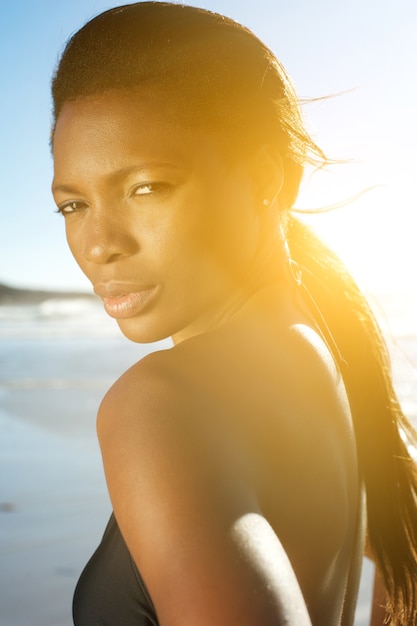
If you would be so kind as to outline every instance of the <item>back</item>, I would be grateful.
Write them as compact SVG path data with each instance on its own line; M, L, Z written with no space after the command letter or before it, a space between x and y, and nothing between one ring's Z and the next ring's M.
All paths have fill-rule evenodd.
M290 558L306 601L313 624L339 624L344 606L343 625L352 623L363 552L364 512L357 465L355 441L348 402L340 374L326 345L313 327L314 323L302 303L297 303L291 295L284 297L281 289L275 285L258 293L234 316L216 330L181 343L166 355L188 390L188 402L195 403L193 411L225 445L230 446L230 459L235 459L241 473L254 491L259 508L278 536Z

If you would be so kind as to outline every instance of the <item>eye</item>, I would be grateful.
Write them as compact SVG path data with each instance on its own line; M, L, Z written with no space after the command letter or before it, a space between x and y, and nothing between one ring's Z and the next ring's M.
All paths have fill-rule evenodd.
M133 196L147 196L159 194L167 191L173 186L168 183L160 182L148 182L137 185L132 189L131 194Z
M84 202L76 201L67 201L57 206L57 212L65 216L71 214L78 212L83 209L88 205Z

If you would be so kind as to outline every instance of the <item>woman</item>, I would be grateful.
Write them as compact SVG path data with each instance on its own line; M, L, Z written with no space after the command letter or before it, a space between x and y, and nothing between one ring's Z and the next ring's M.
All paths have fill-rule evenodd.
M128 370L107 393L98 412L98 433L114 512L101 543L79 580L74 599L75 626L98 624L185 626L325 625L352 624L365 541L383 576L392 624L416 624L416 473L403 439L415 435L401 411L392 388L386 349L369 307L340 261L291 214L305 162L326 160L304 129L291 83L277 59L251 32L227 18L195 8L165 3L144 2L108 10L84 26L68 43L53 79L54 121L52 142L55 166L53 192L60 213L64 214L68 243L75 258L127 338L144 343L172 336L173 348L151 354Z

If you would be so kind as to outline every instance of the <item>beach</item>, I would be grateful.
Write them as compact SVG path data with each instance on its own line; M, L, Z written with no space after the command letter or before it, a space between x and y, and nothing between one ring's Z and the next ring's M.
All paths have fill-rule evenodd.
M0 626L72 626L71 610L72 592L82 568L97 545L106 524L110 509L95 432L95 418L98 405L105 392L123 371L151 350L169 347L169 343L143 346L129 342L119 334L113 322L105 317L100 308L90 302L61 300L34 306L0 307ZM417 423L417 331L415 302L406 297L403 302L386 295L380 302L384 325L390 338L396 384L400 399L408 415ZM366 626L369 622L369 606L372 566L366 561L355 626Z

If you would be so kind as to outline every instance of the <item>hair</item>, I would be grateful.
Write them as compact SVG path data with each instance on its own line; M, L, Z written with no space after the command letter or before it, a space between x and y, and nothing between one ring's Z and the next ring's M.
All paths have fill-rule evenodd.
M339 365L351 405L360 468L366 488L368 539L373 556L382 573L388 595L387 609L394 625L417 623L417 470L404 441L416 442L416 433L402 412L393 388L388 352L376 320L366 299L342 263L291 211L296 198L304 166L308 162L318 165L327 163L326 157L305 129L296 95L287 73L271 51L248 29L221 15L193 7L162 2L141 2L114 8L95 17L70 38L52 80L54 126L65 103L116 89L160 88L174 91L173 106L187 124L201 124L225 137L234 150L249 150L265 142L276 146L283 161L284 184L279 197L291 257L302 269L303 283L319 310L324 334L329 333L337 347Z

